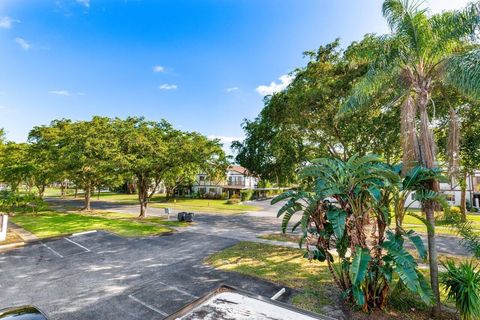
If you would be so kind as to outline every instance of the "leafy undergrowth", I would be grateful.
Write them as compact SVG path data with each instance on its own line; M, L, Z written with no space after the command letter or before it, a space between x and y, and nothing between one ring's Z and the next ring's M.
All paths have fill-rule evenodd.
M325 307L347 310L350 308L340 302L340 292L332 281L326 263L317 261L309 261L303 258L303 253L301 249L290 248L250 242L242 242L204 259L205 262L221 270L236 272L256 277L295 289L300 292L293 297L292 303L298 307L318 313L324 313ZM429 319L428 307L422 303L419 297L405 290L400 291L392 292L387 310L373 312L368 314L358 311L346 312L349 319L410 319L414 320ZM453 315L446 313L443 319L457 319Z
M156 235L173 231L170 227L179 226L183 224L172 221L166 221L160 218L155 217L143 219L139 219L133 216L124 214L103 212L83 213L59 212L50 210L36 213L27 213L17 214L11 217L11 221L32 233L38 237L43 238L57 236L91 230L104 230L112 232L122 236L130 237L147 236Z

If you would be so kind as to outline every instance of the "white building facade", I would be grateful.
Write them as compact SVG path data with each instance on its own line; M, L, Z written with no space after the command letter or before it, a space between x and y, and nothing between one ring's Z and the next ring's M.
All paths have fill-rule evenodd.
M476 208L480 208L480 171L475 171L474 174L467 176L467 182L466 195L467 203L469 202L471 206ZM440 192L446 196L448 203L452 206L461 206L461 190L457 180L454 184L450 183L440 183ZM407 205L411 204L411 208L421 208L420 202L414 200L414 194L411 194L410 199L407 199L406 204Z
M192 186L192 191L201 195L206 195L211 197L220 196L225 193L229 198L235 194L240 195L240 190L256 189L259 181L259 178L250 173L246 168L235 165L227 167L226 179L221 181L210 181L206 173L198 174L195 182Z

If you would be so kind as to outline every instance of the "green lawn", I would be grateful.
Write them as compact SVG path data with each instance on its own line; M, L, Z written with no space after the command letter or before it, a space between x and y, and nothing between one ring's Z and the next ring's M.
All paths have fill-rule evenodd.
M419 220L414 217L406 215L403 222L404 229L409 230L411 229L419 233L427 234L427 229L425 225ZM437 223L435 228L436 234L443 235L456 235L456 231L451 226L445 225L441 223ZM480 233L480 215L476 214L467 214L467 218L472 224L473 230ZM423 216L421 212L415 211L414 213L420 216ZM391 227L394 228L396 222L392 221Z
M289 242L298 243L300 239L300 235L293 234L286 232L288 233L276 233L266 234L258 236L258 238L262 239L278 241L285 242Z
M198 212L209 212L229 214L235 214L244 213L250 211L256 211L260 209L259 207L251 205L237 204L228 204L226 200L192 199L181 198L179 199L170 199L169 202L155 203L150 204L152 207L163 208L167 207L176 210L180 210Z
M173 231L170 227L183 225L174 221L168 221L158 218L148 218L140 220L131 215L115 213L94 213L90 214L70 213L64 213L53 211L45 211L34 214L18 214L11 217L11 221L41 238L56 236L91 230L104 230L112 232L122 236L130 237L141 236L149 236Z
M330 305L336 307L332 301L338 301L339 290L334 285L326 263L317 261L309 261L303 258L304 250L250 242L240 242L240 243L215 254L205 259L205 262L221 270L236 272L256 277L301 291L293 297L293 304L301 308L316 312L321 312L323 306ZM389 308L384 312L375 312L369 315L358 312L352 313L352 319L429 319L428 307L421 303L419 297L404 290L401 294L392 295ZM429 272L422 270L427 277Z
M196 212L207 212L229 214L234 214L243 213L251 211L256 211L260 209L259 207L251 205L237 204L227 204L226 200L193 199L187 198L180 198L170 199L167 203L164 195L156 195L151 198L150 206L158 208L171 208L175 210L191 211ZM135 194L125 194L110 192L102 192L98 198L97 194L92 195L92 200L110 201L125 204L138 204L138 196ZM53 189L48 189L48 196L59 197L60 195L59 190ZM73 196L70 192L66 199L73 199ZM82 198L84 194L78 193L77 198Z

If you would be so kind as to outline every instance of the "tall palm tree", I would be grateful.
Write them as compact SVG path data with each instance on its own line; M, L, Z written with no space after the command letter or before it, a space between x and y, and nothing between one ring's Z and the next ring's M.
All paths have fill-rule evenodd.
M434 141L428 112L434 104L431 97L433 89L439 85L453 87L461 93L473 99L480 99L480 49L479 45L480 2L471 3L463 10L451 11L430 15L424 7L424 1L414 0L384 0L382 11L391 29L391 33L383 36L368 35L365 40L365 51L357 58L371 61L371 67L365 77L355 85L349 98L344 104L343 111L364 105L379 95L387 93L393 95L392 104L401 103L401 123L404 173L408 172L417 162L427 168L434 168L436 164L436 146ZM438 282L438 270L434 228L429 228L428 238L431 285L436 298L436 304L433 310L434 315L440 312L440 300ZM429 223L434 227L434 201L426 200L421 203ZM439 187L433 179L430 183L430 188L434 190Z

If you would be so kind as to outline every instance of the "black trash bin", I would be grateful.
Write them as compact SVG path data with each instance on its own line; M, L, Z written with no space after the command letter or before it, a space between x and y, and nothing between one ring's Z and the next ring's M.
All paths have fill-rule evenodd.
M179 212L177 216L178 221L185 221L185 215L188 213L186 212Z
M189 213L185 213L184 217L184 221L188 222L192 222L194 217L194 213L190 212Z

